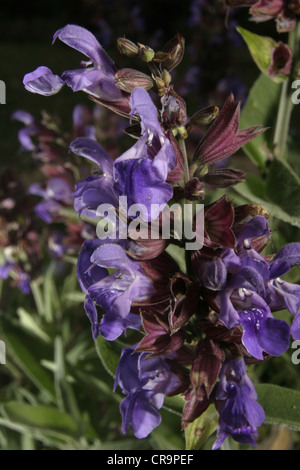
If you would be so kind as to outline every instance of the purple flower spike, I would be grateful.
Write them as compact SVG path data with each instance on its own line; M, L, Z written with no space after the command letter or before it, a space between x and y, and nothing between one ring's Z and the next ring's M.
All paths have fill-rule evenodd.
M34 71L25 75L23 81L24 86L28 91L46 96L54 95L54 94L58 93L63 86L65 82L58 76L53 74L49 68L44 66L40 66Z
M257 427L261 426L266 417L263 408L257 402L257 395L253 384L246 373L246 367L243 359L237 359L233 361L227 361L223 366L220 375L220 382L216 394L217 407L219 414L219 428L216 441L213 446L213 450L218 449L222 444L227 436L232 436L233 439L242 444L249 444L256 447L255 439L257 436Z

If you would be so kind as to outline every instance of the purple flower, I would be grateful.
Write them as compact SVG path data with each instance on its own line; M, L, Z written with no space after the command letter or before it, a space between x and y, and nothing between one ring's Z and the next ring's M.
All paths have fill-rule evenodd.
M83 214L91 218L97 218L97 208L102 204L110 204L114 207L118 207L118 200L113 188L113 161L97 141L82 137L77 139L70 144L70 151L85 158L86 158L96 164L103 173L100 175L92 175L80 182L75 186L74 199L74 208L80 215Z
M269 305L268 297L272 296L274 303L275 292L270 289L270 283L274 275L285 273L295 264L299 261L298 249L300 253L300 244L296 244L289 249L288 245L278 253L270 265L251 245L251 240L256 237L266 235L269 231L266 219L258 216L252 219L237 235L237 253L240 259L240 268L236 265L233 273L228 272L225 286L224 282L225 276L221 276L223 280L217 299L220 309L220 319L228 329L240 324L243 328L243 343L251 355L259 359L263 359L263 351L274 356L279 356L288 349L290 330L286 322L273 318Z
M173 197L173 187L166 181L169 171L173 169L175 165L175 153L174 148L162 129L157 116L157 110L152 101L149 95L144 89L136 88L131 95L131 118L137 114L140 118L141 128L142 134L137 143L114 162L114 178L115 182L114 187L117 193L128 196L128 205L141 204L145 206L148 211L141 209L141 218L144 220L149 220L157 218L160 212L167 203ZM162 207L151 213L151 204L156 204Z
M0 266L0 279L7 280L9 276L11 271L14 269L15 265L11 262L6 261L3 265Z
M270 280L267 285L266 292L267 301L272 310L280 310L285 308L295 317L291 327L291 334L295 340L300 340L300 313L299 309L300 303L300 286L284 281L280 277L290 270L294 266L300 264L300 243L290 243L279 250L276 256L271 260L270 269Z
M148 358L146 353L134 353L134 347L128 347L123 349L116 373L115 384L115 388L119 385L123 393L127 395L120 405L120 409L122 416L122 430L125 435L131 425L135 437L141 439L146 437L161 423L161 417L157 410L162 407L165 395L174 393L179 385L179 380L176 375L172 373L171 368L164 357Z
M31 185L29 189L29 193L35 195L43 197L44 199L43 201L35 206L35 210L38 216L47 223L51 223L59 215L59 211L65 206L70 206L73 201L72 193L69 185L67 181L62 178L51 178L47 184L46 189L43 189L39 183L35 183Z
M101 325L95 330L97 334L101 333L107 340L114 340L127 328L138 329L141 325L141 320L139 315L131 313L131 306L136 301L142 302L151 297L155 292L154 286L145 274L139 262L133 260L128 257L125 251L121 246L109 243L101 244L101 240L91 240L85 242L81 253L78 260L77 271L79 281L83 291L87 293L89 298L102 308L106 312L101 321ZM93 319L94 328L96 321L96 313L91 304L89 299L86 307L89 313L89 317ZM109 275L107 269L115 271Z
M228 435L238 442L244 444L250 444L256 447L255 438L257 435L257 428L262 424L265 419L265 415L264 411L257 401L257 395L254 387L246 372L246 367L243 358L225 362L221 370L219 383L216 394L217 407L219 414L219 428L216 441L213 446L213 450L218 449L222 444Z
M23 81L25 88L29 91L33 93L41 94L45 96L49 96L58 93L63 86L65 82L57 75L53 74L49 68L44 66L40 66L34 71L25 75Z
M26 126L18 131L18 138L21 145L21 149L27 151L33 151L37 152L41 151L40 147L41 141L48 142L55 141L56 137L55 133L33 117L31 114L26 111L22 110L17 110L12 114L11 118L21 122ZM32 139L35 138L38 140L38 144Z
M31 279L30 275L26 272L14 261L6 260L4 264L0 266L0 279L6 280L12 273L14 281L23 294L28 295L31 291L31 286L30 288Z
M254 357L263 360L263 351L273 356L279 356L289 348L289 341L290 329L288 324L281 320L274 319L267 305L263 308L265 309L252 307L239 313L241 326L242 326L244 331L242 340L249 353Z
M86 62L81 62L82 68L63 72L61 76L56 75L47 67L39 67L33 72L25 75L23 82L26 89L34 93L38 93L47 96L57 93L65 83L71 87L74 92L81 90L92 96L106 106L121 114L128 115L129 109L129 94L120 90L115 83L115 74L118 69L114 63L105 52L93 34L84 28L76 25L67 25L55 33L53 39L53 44L57 38L66 44L84 54L90 60Z

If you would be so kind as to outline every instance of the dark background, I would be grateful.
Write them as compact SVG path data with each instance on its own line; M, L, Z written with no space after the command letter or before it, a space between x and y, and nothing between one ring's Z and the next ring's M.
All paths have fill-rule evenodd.
M230 91L230 82L233 86L236 80L244 85L243 94L247 91L259 73L243 43L232 27L230 31L226 28L226 12L221 1L161 0L144 1L132 0L59 0L45 1L31 0L25 1L1 0L0 29L0 79L6 83L6 105L0 106L0 167L13 166L20 170L31 166L31 159L20 152L17 132L21 124L11 120L12 113L18 109L24 109L39 118L42 108L50 113L58 114L66 129L70 129L73 109L76 104L90 102L84 93L73 93L66 87L58 94L49 98L29 93L24 88L22 82L24 75L41 65L46 65L58 74L65 70L79 67L79 62L84 58L81 54L58 41L52 46L52 38L55 31L69 23L78 24L92 31L119 66L132 66L117 52L116 39L121 36L150 45L158 50L179 31L186 38L186 52L184 60L176 72L177 81L187 80L189 67L199 68L201 73L198 81L194 80L187 90L185 98L190 112L194 112L200 105L213 104L221 105L225 96L215 93L216 88L222 79L228 77L229 87L224 94ZM269 22L262 25L253 25L252 29L259 33L275 34L274 22ZM235 20L250 29L247 9L241 9L235 13Z

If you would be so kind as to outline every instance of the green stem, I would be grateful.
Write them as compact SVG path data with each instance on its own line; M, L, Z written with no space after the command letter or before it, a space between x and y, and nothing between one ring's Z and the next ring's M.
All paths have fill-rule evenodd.
M282 86L280 100L277 117L273 142L274 154L277 159L287 159L286 150L293 106L292 97L292 85L295 75L295 71L298 61L300 41L300 22L298 22L296 28L289 33L289 45L293 53L293 62L290 75L283 83Z
M186 147L184 138L179 138L178 141L179 146L183 156L184 162L184 183L186 183L188 182L190 178L189 171L189 163L187 155Z

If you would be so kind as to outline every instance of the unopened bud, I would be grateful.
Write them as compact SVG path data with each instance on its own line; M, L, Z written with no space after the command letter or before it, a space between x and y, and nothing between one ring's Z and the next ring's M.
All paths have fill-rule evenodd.
M209 171L202 177L202 181L206 184L213 187L218 188L226 188L237 184L242 182L246 180L247 175L243 172L238 170L225 168L220 169L216 168Z
M167 42L163 48L163 52L167 52L170 56L171 57L163 62L163 66L166 70L171 71L176 67L178 66L182 59L184 54L185 46L185 42L184 38L181 34L177 34L174 38Z
M129 40L125 38L118 38L117 42L117 46L120 53L128 57L134 57L138 55L139 53L139 48L136 44Z
M155 54L154 50L149 47L142 44L138 43L139 49L139 55L141 59L145 62L152 62L155 56Z
M122 90L131 93L137 87L144 88L142 89L148 90L153 87L153 80L147 75L139 71L133 69L129 69L125 68L118 71L115 75L115 82L118 87Z
M207 125L213 121L217 116L219 112L219 108L215 106L211 106L204 108L200 109L194 113L189 122L189 124L198 125Z
M168 86L171 82L172 78L169 72L165 69L164 68L162 75L163 80L166 86Z
M155 82L158 89L158 90L162 90L166 85L164 80L163 79L159 77L155 77Z
M184 197L189 200L192 201L196 200L200 198L203 199L205 194L204 188L204 184L200 182L198 178L194 177L192 179L187 182L184 188Z

